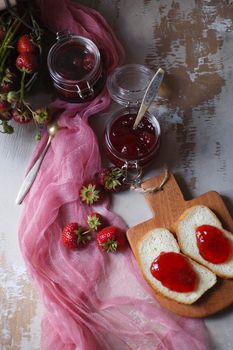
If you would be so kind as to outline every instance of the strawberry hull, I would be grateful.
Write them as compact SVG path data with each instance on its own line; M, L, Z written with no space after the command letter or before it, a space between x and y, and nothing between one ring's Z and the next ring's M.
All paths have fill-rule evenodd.
M103 229L105 225L105 219L99 213L93 212L87 216L87 223L89 228L93 231L97 231Z
M129 187L128 185L124 183L124 174L121 168L113 167L109 167L105 168L102 168L97 175L98 180L107 192L118 192L123 191L128 189Z
M101 185L96 182L93 182L93 181L83 185L80 190L80 200L84 203L88 205L93 205L99 203L103 200L104 196L103 189Z

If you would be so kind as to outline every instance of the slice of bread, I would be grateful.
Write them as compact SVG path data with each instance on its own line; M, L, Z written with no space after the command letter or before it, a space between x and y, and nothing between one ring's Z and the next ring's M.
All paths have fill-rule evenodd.
M233 245L233 234L223 229L222 224L213 212L207 207L203 205L198 205L190 208L185 211L179 219L176 225L175 232L177 236L179 245L182 252L203 265L207 267L211 270L217 275L224 278L233 278L233 255L229 260L224 263L218 264L214 264L206 260L200 255L199 250L197 246L196 239L196 234L195 230L198 226L206 224L214 226L220 229L223 233L230 241Z
M139 264L144 276L149 284L156 292L161 294L166 297L174 300L180 303L188 304L192 304L197 300L209 289L216 283L216 275L214 274L208 269L192 260L188 258L188 259L197 275L199 280L196 290L191 292L177 292L173 291L166 287L157 279L152 275L150 271L150 267L155 258L158 257L161 252L174 252L179 253L180 251L179 247L175 238L171 232L164 228L156 228L155 230L149 231L139 243L138 247L139 257Z

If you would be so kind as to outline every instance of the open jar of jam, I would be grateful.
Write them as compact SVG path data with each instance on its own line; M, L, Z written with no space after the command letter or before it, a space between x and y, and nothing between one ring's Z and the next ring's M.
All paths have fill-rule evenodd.
M101 91L105 83L106 77L100 53L96 45L90 40L86 38L68 33L57 33L57 41L51 48L49 52L47 61L49 72L53 82L54 87L59 97L64 100L78 103L93 100Z
M132 129L136 118L139 107L146 90L154 74L150 69L144 66L136 64L131 64L117 68L108 79L107 83L109 92L111 96L121 107L111 117L106 127L104 137L104 144L107 156L112 163L116 166L124 169L125 173L126 182L131 183L140 182L142 173L142 168L147 165L150 164L159 148L161 131L159 123L154 115L147 111L136 129Z

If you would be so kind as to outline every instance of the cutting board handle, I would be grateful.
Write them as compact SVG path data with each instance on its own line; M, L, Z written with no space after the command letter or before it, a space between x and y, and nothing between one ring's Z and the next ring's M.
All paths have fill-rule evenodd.
M171 209L174 213L179 206L179 213L181 207L185 207L185 203L183 195L177 183L173 174L169 173L168 180L164 185L161 191L145 193L145 197L152 212L154 216L165 216L166 210L168 213ZM159 186L162 182L164 177L164 173L159 176L151 179L143 183L142 186L144 188L151 188Z

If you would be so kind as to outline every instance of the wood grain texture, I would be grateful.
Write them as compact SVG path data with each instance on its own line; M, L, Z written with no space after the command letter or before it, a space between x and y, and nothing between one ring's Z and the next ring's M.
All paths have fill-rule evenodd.
M175 224L182 213L187 209L195 205L205 205L213 211L221 221L226 229L233 232L233 221L220 195L216 191L208 192L198 197L188 201L185 201L178 185L173 175L171 173L162 191L154 193L149 193L145 196L154 216L152 219L131 228L127 232L127 236L132 249L137 260L139 263L140 259L138 248L140 242L149 231L155 228L164 227L175 234ZM233 279L220 279L219 277L217 284L201 297L198 301L191 305L185 305L169 299L161 295L153 290L154 294L159 302L168 309L180 315L192 317L205 317L221 311L233 303ZM157 186L161 183L163 175L151 179L143 184L143 188L149 188Z

